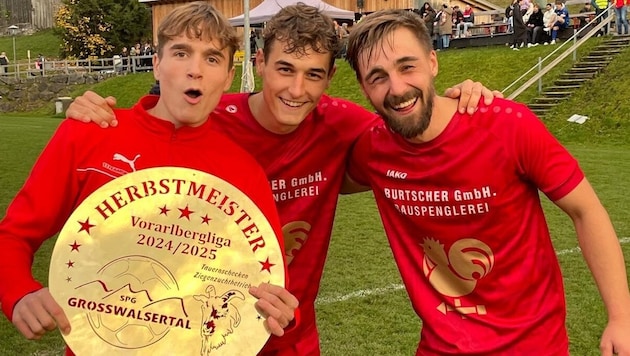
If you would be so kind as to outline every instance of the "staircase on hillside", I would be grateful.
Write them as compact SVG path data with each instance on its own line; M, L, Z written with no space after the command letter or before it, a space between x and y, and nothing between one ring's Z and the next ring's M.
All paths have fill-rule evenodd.
M613 57L630 45L630 35L624 35L622 36L614 36L604 41L587 55L574 64L573 67L563 74L556 80L552 86L544 88L540 97L534 99L532 103L528 105L530 109L540 117L542 117L552 108L560 102L569 98L572 93L586 83L594 78L604 70Z

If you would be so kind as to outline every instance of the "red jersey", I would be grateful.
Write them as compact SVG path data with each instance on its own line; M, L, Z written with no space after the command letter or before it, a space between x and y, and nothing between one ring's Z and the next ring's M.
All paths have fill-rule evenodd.
M237 144L211 128L214 124L210 120L198 127L182 127L176 130L172 123L150 116L144 108L154 107L158 97L145 97L131 109L115 110L119 124L115 129L103 130L96 125L86 125L74 120L64 120L38 159L24 185L7 209L6 215L0 224L0 301L4 314L11 320L14 306L25 295L43 287L32 277L31 269L34 253L45 240L59 232L72 212L89 194L113 179L129 172L151 167L172 166L192 168L212 174L232 184L250 197L267 217L277 236L282 236L277 212L265 174L257 162ZM112 159L116 155L127 157L126 161Z
M413 306L424 323L417 355L568 355L568 341L565 323L565 303L562 276L539 199L539 189L554 202L573 190L585 178L577 162L546 129L530 110L523 105L496 98L490 106L479 103L480 109L472 116L455 114L443 132L429 143L412 144L382 125L361 137L352 155L349 172L354 179L372 187L391 247Z
M293 132L286 134L275 134L262 127L255 119L248 105L249 94L224 94L212 117L216 128L239 144L257 159L265 171L270 182L283 229L290 284L288 289L300 302L301 319L297 329L280 338L273 337L264 350L281 349L294 344L308 333L316 332L314 304L318 291L329 244L338 197L345 172L350 147L362 133L380 122L377 115L354 103L341 99L322 96L317 107Z

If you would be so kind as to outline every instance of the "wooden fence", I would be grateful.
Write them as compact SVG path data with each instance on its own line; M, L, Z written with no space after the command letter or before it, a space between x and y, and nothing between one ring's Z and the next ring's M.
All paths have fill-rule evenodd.
M152 56L138 56L123 58L116 56L112 58L104 58L93 60L74 60L52 61L45 60L42 65L35 61L31 61L27 63L11 63L6 67L7 71L4 73L4 68L0 68L0 76L25 78L31 76L52 76L60 74L85 73L130 73L152 71Z

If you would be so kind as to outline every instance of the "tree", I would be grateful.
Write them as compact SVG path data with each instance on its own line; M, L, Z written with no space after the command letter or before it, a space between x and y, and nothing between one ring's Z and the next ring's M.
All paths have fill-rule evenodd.
M108 57L119 52L124 45L128 47L144 39L151 38L151 17L150 10L144 5L135 0L62 0L62 4L55 16L56 26L62 38L62 46L61 53L63 57L91 58L98 57Z

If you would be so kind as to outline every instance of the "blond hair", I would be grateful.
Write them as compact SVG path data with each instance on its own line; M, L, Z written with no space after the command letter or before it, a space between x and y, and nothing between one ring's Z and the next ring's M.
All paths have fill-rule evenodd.
M227 48L229 53L229 68L233 67L233 60L234 54L240 47L240 41L234 29L230 24L226 17L208 3L203 1L196 1L177 7L166 16L160 24L158 28L158 40L157 53L161 58L163 47L168 41L178 36L185 35L189 38L194 38L209 42L215 40L219 41L222 50Z

